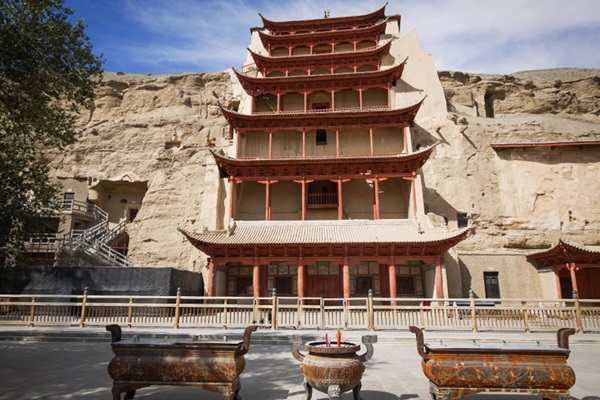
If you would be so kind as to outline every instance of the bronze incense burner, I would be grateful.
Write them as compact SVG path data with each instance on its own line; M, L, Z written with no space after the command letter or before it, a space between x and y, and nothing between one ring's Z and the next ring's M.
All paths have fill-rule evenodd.
M575 384L575 373L566 362L570 352L568 338L576 330L562 327L557 333L558 346L549 346L539 343L532 345L513 345L505 342L496 344L478 344L447 345L443 343L436 345L425 344L422 331L418 327L411 326L410 331L416 334L418 352L422 359L422 370L430 382L430 392L434 400L450 400L482 392L508 392L528 394L554 400L565 400L570 399L569 389Z
M241 387L239 377L245 367L245 355L249 350L251 333L257 330L258 326L250 326L245 329L243 341L213 341L154 339L140 340L136 338L121 341L121 328L117 325L109 325L105 328L112 333L112 348L114 355L108 366L108 373L114 381L112 390L113 400L119 400L122 393L126 393L125 399L133 399L136 389L154 385L180 385L196 387L222 395L226 400L241 400L239 393Z
M341 342L339 348L335 345L326 348L326 341L315 341L306 343L304 347L308 354L304 355L299 352L302 341L301 336L295 336L291 339L293 344L292 353L295 358L302 363L301 368L304 375L304 387L306 392L304 400L311 400L313 388L328 395L329 400L339 399L341 394L352 389L354 400L360 400L361 379L365 368L363 363L371 359L373 355L373 343L377 343L377 336L373 335L362 336L362 342L366 348L366 352L360 356L356 353L360 351L361 345L349 342Z

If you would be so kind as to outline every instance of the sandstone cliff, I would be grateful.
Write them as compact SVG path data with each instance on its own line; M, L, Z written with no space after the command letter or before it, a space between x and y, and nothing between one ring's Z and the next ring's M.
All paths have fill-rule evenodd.
M563 237L587 244L598 244L600 240L600 207L597 200L600 193L600 149L587 147L541 148L495 151L490 145L494 143L600 140L600 70L526 71L504 77L448 72L439 73L448 103L448 119L416 123L413 129L415 147L440 142L423 172L424 203L433 220L456 227L457 213L465 213L477 227L476 234L461 244L459 250L501 251L505 249L529 249L547 246ZM230 108L237 107L239 99L233 96L230 74L226 73L207 73L155 76L107 74L91 111L82 114L79 142L63 152L46 154L57 178L81 178L93 183L129 173L149 185L139 213L128 229L130 236L130 256L138 265L165 266L198 271L204 266L204 257L177 232L177 225L196 230L218 228L223 190L209 150L231 146L232 132L219 110L219 103Z

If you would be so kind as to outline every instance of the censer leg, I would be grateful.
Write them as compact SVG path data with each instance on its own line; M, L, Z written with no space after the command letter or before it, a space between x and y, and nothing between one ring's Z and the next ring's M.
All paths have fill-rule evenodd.
M341 391L340 387L337 385L330 385L328 388L328 392L327 392L329 399L330 400L338 400L340 399Z
M362 384L359 380L359 383L352 389L353 393L353 400L362 400L362 398L359 393L362 387Z
M304 379L303 384L305 391L306 392L304 397L303 400L311 400L312 395L312 391L313 389L307 381L308 380Z

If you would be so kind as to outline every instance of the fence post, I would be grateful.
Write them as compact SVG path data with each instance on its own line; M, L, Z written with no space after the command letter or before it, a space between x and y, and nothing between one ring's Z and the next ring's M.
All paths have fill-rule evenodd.
M477 331L478 333L477 320L476 316L475 299L475 295L474 291L470 288L469 293L471 310L472 324L472 331L476 333Z
M367 309L368 315L368 327L369 331L374 331L374 309L373 290L369 288L368 293Z
M272 306L271 325L272 323L271 329L276 331L277 327L277 317L278 307L277 300L277 292L276 288L272 288Z
M530 333L529 321L527 308L526 305L527 302L526 301L522 301L523 310L523 314L525 329L526 333Z
M176 296L175 311L174 324L174 328L177 329L179 328L180 308L181 298L181 289L182 288L178 287Z
M302 321L303 307L303 302L302 298L298 298L297 309L297 318L296 325L297 329L299 329L301 325Z
M88 288L89 287L85 287L83 295L82 304L81 315L79 327L82 328L85 326L85 321L87 304Z
M572 296L574 301L574 305L576 314L576 319L577 329L578 333L584 333L582 321L581 308L577 290L573 290L572 292Z
M349 303L348 299L343 299L342 308L343 306L342 312L343 310L344 324L344 329L347 329L348 327L348 309Z
M422 301L419 301L420 321L421 329L424 330L425 330L425 324L424 301L420 300Z
M34 326L35 314L35 305L36 297L32 297L31 300L30 313L30 317L29 326L32 327Z
M130 297L129 302L128 312L127 323L128 328L131 328L132 326L132 315L133 305L132 307L133 301L133 297Z
M253 324L257 323L258 319L258 307L259 301L257 297L253 297L253 313L252 322Z
M320 314L321 324L320 328L323 329L325 328L325 313L324 300L322 296L320 299Z

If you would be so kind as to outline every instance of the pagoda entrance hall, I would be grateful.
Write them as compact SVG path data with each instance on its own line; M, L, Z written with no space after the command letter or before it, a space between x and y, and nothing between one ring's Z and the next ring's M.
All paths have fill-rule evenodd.
M435 270L435 266L426 264L419 260L404 261L400 264L392 264L375 261L346 262L348 263L332 261L311 261L305 265L296 265L299 263L271 262L256 267L243 262L228 262L216 267L216 275L225 276L226 285L215 281L214 296L238 296L269 297L275 288L277 296L309 298L332 298L367 297L370 288L375 296L386 297L423 297L425 293L425 269ZM432 288L436 282L431 282Z

